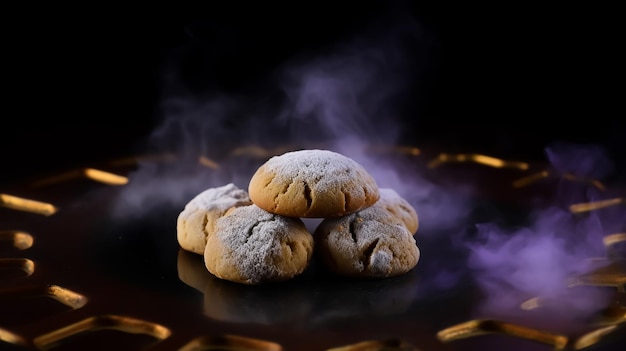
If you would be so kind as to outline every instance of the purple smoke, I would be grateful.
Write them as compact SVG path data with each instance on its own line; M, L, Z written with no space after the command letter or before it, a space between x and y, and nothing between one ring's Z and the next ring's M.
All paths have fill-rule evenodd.
M613 162L607 154L605 149L598 145L586 145L558 142L547 147L545 151L548 160L554 169L562 173L571 173L582 177L599 178L603 178L611 174L614 168Z
M204 94L190 94L182 89L163 97L162 108L163 122L146 143L150 151L171 151L183 156L183 169L142 163L120 198L120 213L137 215L163 202L181 209L187 200L206 188L232 182L245 189L253 169L234 169L230 172L199 172L184 165L197 164L197 157L234 146L256 145L287 146L297 143L324 141L333 149L355 159L371 172L381 187L393 188L416 208L420 221L419 239L466 222L472 209L471 203L420 175L421 170L408 164L388 163L369 154L362 146L366 144L396 145L402 131L402 106L408 89L424 68L415 47L406 47L407 42L420 45L428 41L413 18L399 16L370 33L354 38L349 38L324 53L295 58L277 71L267 95L255 96L210 91ZM537 211L530 225L524 228L504 228L491 223L478 224L479 241L467 242L465 247L469 252L468 267L485 296L484 310L519 311L519 304L528 298L537 297L568 299L573 291L566 286L569 279L589 269L587 259L604 255L601 238L623 223L624 214L621 208L580 216L568 212L566 207L554 205ZM559 143L546 148L546 155L556 173L571 173L582 178L604 177L612 171L611 163L598 147ZM570 204L575 201L593 201L608 195L588 183L559 179L556 203ZM424 252L423 260L437 261L428 267L440 268L428 282L444 289L452 287L463 272L448 269L444 257L439 258L431 252ZM594 295L587 299L572 299L579 313L588 314L605 301ZM171 73L164 82L180 88ZM279 98L274 100L277 89Z
M324 50L300 54L276 68L253 94L234 91L190 91L179 76L182 49L163 68L164 95L159 106L163 121L142 146L142 152L172 152L192 166L201 155L220 155L220 151L243 146L314 148L322 142L323 147L336 150L364 164L382 186L393 187L420 209L425 223L444 225L468 212L450 195L420 177L409 177L404 165L382 164L362 149L364 145L397 145L405 119L401 106L416 99L407 92L415 87L427 64L430 40L415 19L406 13L397 12L353 35L348 35ZM211 186L234 181L228 177L236 177L238 187L247 188L246 176L251 176L251 170L244 167L219 179L194 172L184 175L193 166L175 172L167 167L160 168L148 163L135 172L121 203L135 208L131 211L123 210L119 212L138 212L160 202L168 202L180 207L180 200ZM152 186L154 178L166 186Z
M479 241L467 243L470 253L468 264L486 297L481 311L493 311L521 313L520 305L524 300L537 297L550 301L558 301L562 305L569 305L573 308L565 313L587 316L608 305L608 291L574 288L568 285L575 276L590 272L594 267L592 259L605 257L605 248L602 241L603 237L624 229L626 215L623 206L584 214L572 213L568 207L552 205L543 209L537 209L528 226L523 228L504 228L488 223L477 225ZM593 145L586 147L561 143L546 150L553 167L561 171L571 172L578 176L609 175L610 163L604 156L601 149ZM586 189L583 196L576 199L588 202L598 200L598 190L588 183L575 185ZM559 192L556 197L570 197L565 203L572 203L571 193ZM557 185L571 185L574 181L560 178ZM605 192L602 196L611 197L611 193Z

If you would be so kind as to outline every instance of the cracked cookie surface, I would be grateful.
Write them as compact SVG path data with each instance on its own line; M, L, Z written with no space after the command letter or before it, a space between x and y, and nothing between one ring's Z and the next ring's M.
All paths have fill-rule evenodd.
M416 211L410 203L399 195L394 189L388 188L380 188L380 198L378 203L385 208L392 214L401 219L409 231L415 235L419 228L419 219Z
M338 217L364 209L376 203L380 197L379 190L374 178L358 163L350 158L329 150L310 149L289 152L271 158L257 169L250 181L248 190L251 200L259 207L269 212L291 217L316 218Z
M302 273L308 266L313 253L313 237L299 218L292 218L274 214L266 211L253 204L245 206L233 208L216 221L215 233L208 237L204 255L205 265L209 272L219 278L239 283L252 285L264 283L288 280Z
M210 188L205 190L197 195L187 203L177 218L177 240L182 249L202 255L206 246L207 238L214 230L215 221L233 207L244 206L252 204L247 192L231 183L220 187Z
M420 256L420 252L413 235L407 228L402 219L389 212L382 204L378 203L363 210L338 218L327 218L321 222L314 233L315 243L315 251L323 264L331 271L339 275L358 278L382 278L396 276L407 273L417 265Z

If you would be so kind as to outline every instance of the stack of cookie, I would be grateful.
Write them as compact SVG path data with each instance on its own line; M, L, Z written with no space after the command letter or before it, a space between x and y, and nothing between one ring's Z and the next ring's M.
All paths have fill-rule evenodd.
M334 151L313 149L288 152L271 158L258 169L251 178L247 192L231 184L206 190L198 195L187 204L177 219L177 239L182 249L204 255L204 262L209 272L222 279L245 284L255 284L288 280L304 272L315 253L327 269L339 275L358 278L380 278L396 276L406 273L416 266L420 255L414 236L418 229L418 215L409 203L390 188L379 188L373 177L357 162ZM314 233L309 233L302 218L322 218Z

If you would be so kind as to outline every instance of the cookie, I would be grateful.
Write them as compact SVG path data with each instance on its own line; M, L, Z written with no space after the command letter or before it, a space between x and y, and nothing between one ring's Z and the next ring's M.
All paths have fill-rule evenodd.
M400 196L394 189L388 188L380 188L380 198L378 203L393 215L402 220L407 228L412 234L416 233L419 227L419 223L418 216L415 209L411 206L409 202Z
M377 202L380 196L377 184L372 176L357 162L341 154L327 150L310 149L289 152L271 158L258 168L251 178L248 190L251 200L259 207L269 212L285 216L307 218L319 218L338 217L361 210L370 206Z
M325 218L316 229L314 234L315 240L315 251L321 262L328 270L342 276L358 278L383 278L401 275L407 273L417 265L420 255L420 251L412 234L401 219L389 212L385 207L378 203L361 211L338 218Z
M239 283L252 285L270 282L285 281L303 273L308 266L312 257L314 244L312 235L306 228L302 220L270 213L253 204L251 205L232 208L216 221L214 234L208 236L204 256L205 265L208 271L219 278Z
M177 217L177 239L180 247L187 251L202 255L206 245L207 236L213 232L215 221L224 214L228 210L233 207L249 205L252 203L246 191L231 183L220 187L207 189L196 196L186 204L183 210Z

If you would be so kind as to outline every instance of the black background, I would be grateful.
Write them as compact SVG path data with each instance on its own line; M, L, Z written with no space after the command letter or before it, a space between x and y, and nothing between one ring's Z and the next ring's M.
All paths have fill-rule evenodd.
M302 52L313 52L368 28L374 28L398 13L414 17L430 41L421 57L428 63L420 81L419 92L407 106L413 110L405 117L405 134L418 145L434 143L465 152L478 152L537 160L543 159L545 146L556 141L603 145L618 164L623 165L626 132L621 101L623 86L619 71L623 26L618 20L617 9L567 4L563 6L518 4L480 6L410 1L323 2L269 3L235 1L224 4L185 5L151 5L138 9L111 6L28 8L8 9L3 37L3 108L0 126L0 153L1 181L12 180L44 170L67 167L90 160L128 154L159 124L158 103L163 92L163 68L174 52L196 52L179 72L190 89L232 92L253 91L272 69ZM189 36L190 25L197 30L195 40Z

